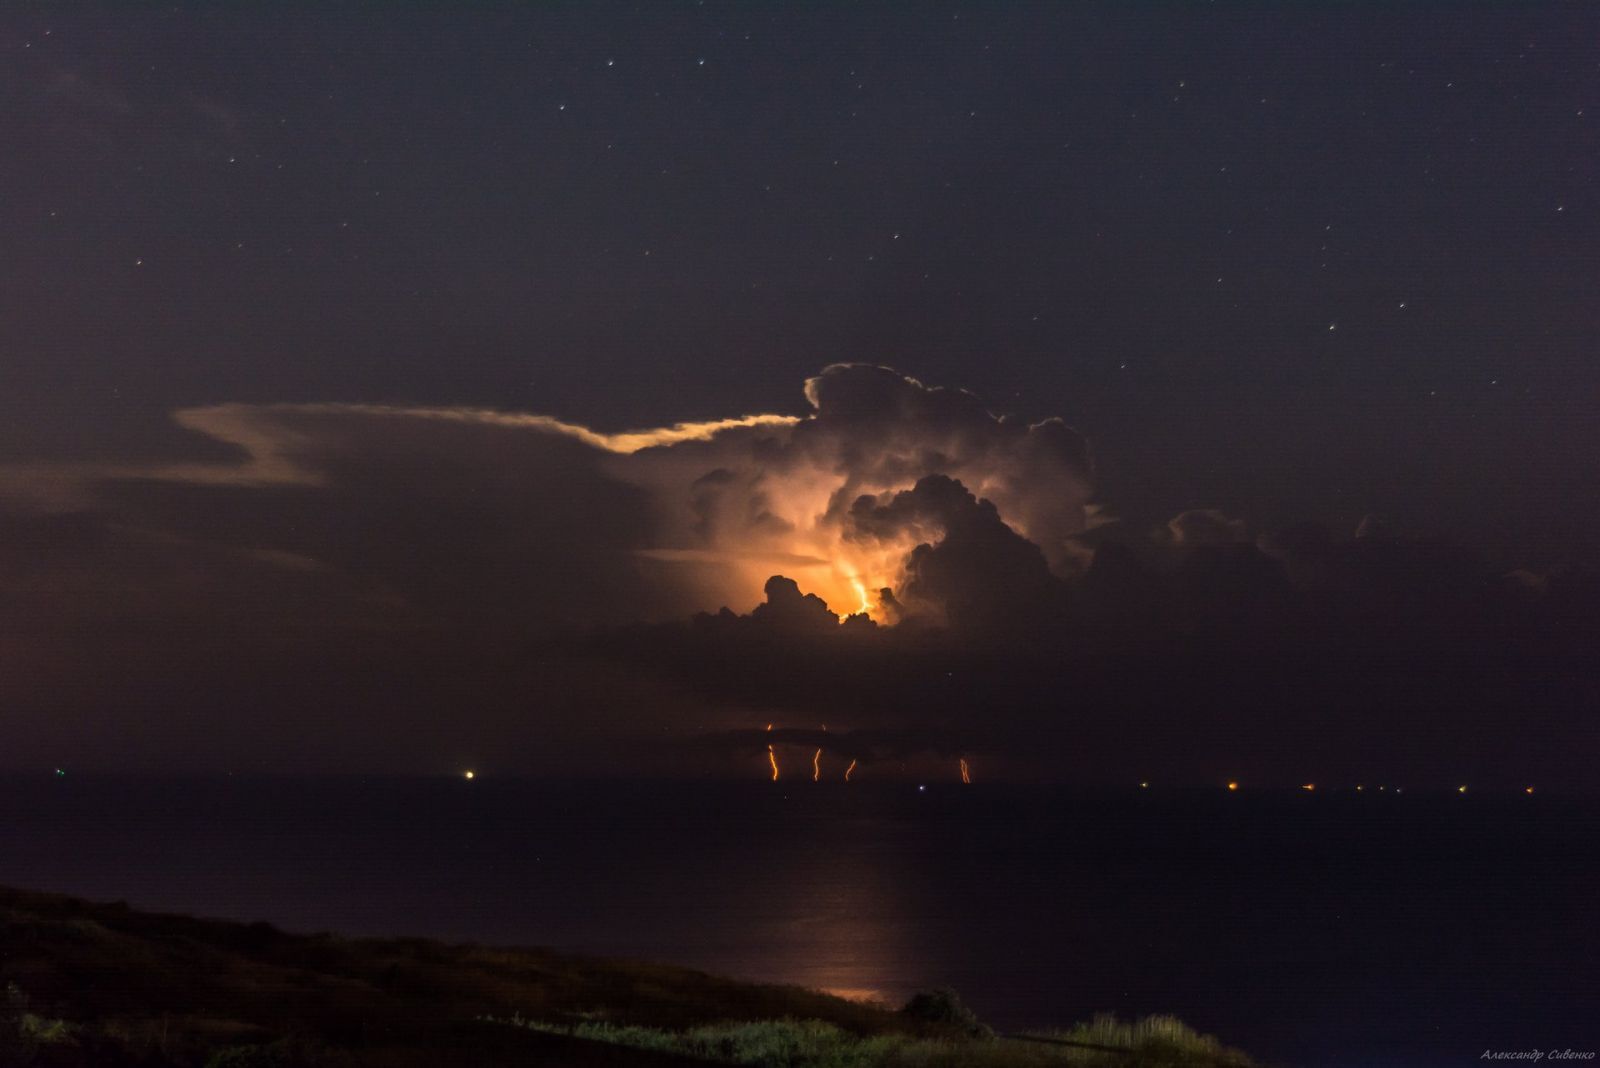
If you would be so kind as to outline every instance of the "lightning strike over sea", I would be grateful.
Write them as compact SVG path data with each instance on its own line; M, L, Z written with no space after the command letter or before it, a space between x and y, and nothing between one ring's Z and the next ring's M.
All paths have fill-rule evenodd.
M0 2L1 145L0 334L0 1040L52 1065L153 1063L151 1026L183 1062L475 1063L676 1064L758 1040L852 1064L1076 1064L1083 1045L1122 1065L1164 1052L1192 1067L1402 1065L1600 1057L1600 655L1600 274L1600 0L1397 3L248 3ZM234 994L170 975L174 938L238 981ZM450 981L492 962L466 1026Z

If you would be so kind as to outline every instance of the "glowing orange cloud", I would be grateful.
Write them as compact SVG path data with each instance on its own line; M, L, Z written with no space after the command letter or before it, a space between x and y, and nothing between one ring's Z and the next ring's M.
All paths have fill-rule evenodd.
M857 598L858 603L854 611L861 614L871 615L872 605L867 589L857 575L852 572L849 576L849 582L852 589Z
M1069 568L1082 552L1069 538L1089 525L1090 473L1081 437L1054 419L1030 426L995 416L969 393L932 387L882 367L833 365L806 383L806 396L814 411L787 425L752 420L670 448L644 448L607 466L613 473L654 493L663 504L658 543L635 551L644 558L677 564L708 609L749 610L769 577L781 573L824 600L840 619L855 613L888 622L878 591L902 586L906 559L916 545L941 541L943 520L931 513L864 530L851 517L862 499L884 502L931 474L947 476L992 505L1016 532L1036 542L1054 567ZM911 612L937 614L937 605L906 605ZM690 424L684 434L700 434L703 424Z
M442 422L503 428L571 438L610 454L629 455L651 448L706 441L725 431L753 428L782 429L801 421L792 415L761 414L607 434L543 415L457 407L411 407L375 404L321 402L262 404L230 403L180 409L171 414L176 425L239 449L245 454L238 460L140 464L68 463L0 465L0 488L62 503L80 499L83 485L109 480L132 478L206 485L270 486L327 484L327 474L299 461L293 454L316 437L317 431L305 421L358 417L381 420Z
M723 431L742 428L790 426L800 421L796 416L761 414L607 434L544 415L458 407L437 408L324 402L318 403L255 405L229 404L179 410L174 417L181 425L248 447L253 442L237 428L255 413L328 414L357 414L377 417L452 422L541 431L573 438L610 453L629 454L649 448L710 439Z
M364 436L348 434L351 426L449 426L495 431L514 452L542 438L580 444L594 451L599 474L640 489L652 505L655 526L631 552L651 563L653 579L665 574L684 611L753 608L768 577L781 573L824 600L839 618L859 613L887 622L878 592L902 586L904 561L915 547L944 537L935 520L874 531L870 537L851 526L850 509L861 497L885 499L933 473L950 477L995 506L1006 523L1038 544L1056 569L1082 550L1072 537L1090 523L1091 478L1083 439L1056 419L1028 425L992 414L971 394L929 386L884 367L834 364L806 382L807 415L754 414L611 433L544 415L473 408L334 403L224 404L179 409L172 416L179 427L232 449L234 458L159 462L0 463L0 495L52 510L76 510L91 502L101 482L132 479L230 487L325 486L343 477L336 458ZM936 607L909 605L908 611L936 611ZM280 556L286 567L303 563Z

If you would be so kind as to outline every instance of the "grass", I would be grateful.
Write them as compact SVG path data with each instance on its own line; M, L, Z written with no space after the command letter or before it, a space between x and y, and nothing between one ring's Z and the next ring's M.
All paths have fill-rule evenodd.
M1249 1068L1254 1063L1241 1053L1224 1048L1213 1038L1198 1034L1174 1018L1157 1016L1130 1023L1103 1016L1065 1032L1020 1036L958 1034L935 1037L898 1033L861 1036L822 1021L771 1020L703 1026L680 1031L587 1022L565 1025L517 1018L495 1022L645 1050L677 1054L713 1063L778 1068L1046 1068L1052 1066L1170 1068L1201 1066L1208 1068Z
M1098 1015L1087 1023L1081 1023L1066 1031L1040 1032L1018 1037L1037 1039L1043 1043L1072 1043L1088 1052L1097 1053L1099 1060L1089 1056L1074 1063L1090 1065L1157 1066L1205 1065L1220 1068L1249 1068L1254 1062L1243 1052L1224 1046L1213 1037L1198 1033L1174 1017L1160 1015L1147 1017L1134 1022L1124 1022L1111 1015ZM1102 1049L1128 1050L1128 1055L1103 1053Z
M993 1038L948 991L929 994L917 1012L896 1012L790 986L746 983L662 964L602 960L538 949L451 945L420 939L350 939L328 934L292 935L272 927L141 912L128 907L0 888L0 1067L66 1068L172 1065L187 1068L399 1068L441 1065L545 1065L656 1068L709 1063L811 1068L1097 1065L1194 1065L1233 1068L1250 1062L1168 1019L1124 1024L1101 1020L1061 1033L1013 1039ZM1083 1042L1116 1048L1118 1052L1081 1048Z

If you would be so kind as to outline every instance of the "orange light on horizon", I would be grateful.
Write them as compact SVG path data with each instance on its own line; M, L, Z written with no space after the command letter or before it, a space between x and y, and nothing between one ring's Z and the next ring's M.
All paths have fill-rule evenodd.
M857 765L857 760L852 759L844 774L844 781L849 783L851 774L855 769Z
M471 770L466 770L463 775L464 779L469 780L475 779L475 771Z
M972 781L970 774L970 767L968 761L964 757L959 759L959 766L962 783L970 785Z
M1534 793L1534 788L1531 784L1525 788L1525 794L1530 795Z
M1458 794L1465 794L1467 791L1467 787L1464 783L1463 785L1458 786Z
M1231 792L1236 792L1239 788L1238 782L1234 781L1229 781L1227 784L1227 790Z
M1311 783L1307 783L1302 785L1301 789L1305 791L1310 792L1315 790L1315 784Z
M815 749L813 760L813 782L820 782L820 758L822 754L822 748Z
M775 751L773 745L769 742L767 749L771 771L771 781L775 782L779 780L779 767L775 755ZM766 728L769 733L773 730L773 724L769 723Z

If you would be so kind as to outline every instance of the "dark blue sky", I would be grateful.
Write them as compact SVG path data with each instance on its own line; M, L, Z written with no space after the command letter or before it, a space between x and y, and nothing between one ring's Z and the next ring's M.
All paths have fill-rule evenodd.
M4 18L0 260L1 449L7 458L162 454L189 447L165 422L170 408L215 401L400 401L535 410L610 428L801 407L800 379L833 360L883 361L1030 418L1062 414L1094 442L1108 503L1131 515L1219 505L1265 523L1386 511L1411 529L1460 534L1484 548L1549 558L1592 548L1597 519L1596 196L1600 16L1591 5L1347 5L1274 11L1265 5L580 5L532 11L513 5L398 14L385 8L13 10Z
M1380 750L1397 775L1582 781L1592 768L1597 572L1562 565L1600 560L1600 259L1597 255L1600 6L1586 4L584 5L11 5L0 19L0 617L5 761L16 766L449 770L502 758L527 768L654 766L661 738L691 743L688 763L710 774L749 768L704 741L780 723L929 733L1023 761L1057 738L1078 763L1051 773L1210 779L1270 768L1292 783L1371 773ZM649 450L530 418L449 412L459 407L550 415L607 432L761 413L809 417ZM870 368L834 368L813 416L801 384L834 362L884 363L933 386L970 388L994 413L1063 418L1088 438L1097 479L1070 431L994 420L978 405ZM1467 549L1351 534L1368 512ZM751 612L767 593L772 618L674 630L694 610ZM572 645L580 630L656 621L634 644ZM833 625L890 586L872 626ZM774 571L793 579L793 604L770 602Z

